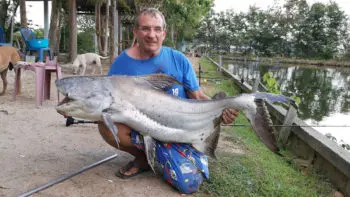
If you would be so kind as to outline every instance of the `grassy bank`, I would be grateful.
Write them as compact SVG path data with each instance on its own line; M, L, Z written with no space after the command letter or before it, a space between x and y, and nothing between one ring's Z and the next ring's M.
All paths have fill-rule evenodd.
M196 196L279 196L283 197L296 196L332 196L334 190L329 182L323 177L310 169L300 169L295 166L293 158L289 157L281 157L269 151L260 141L252 130L248 127L225 127L223 131L231 143L239 144L242 150L244 150L244 154L233 153L217 150L217 160L209 159L210 173L210 182L205 182ZM200 75L208 79L205 85L212 86L214 91L208 93L211 95L219 91L224 91L231 95L235 95L240 92L230 80L223 80L219 82L216 80L208 80L214 78L226 78L221 74L217 74L215 66L210 63L206 58L201 58L201 66L205 72ZM235 121L236 124L248 124L247 119L241 115ZM282 154L288 155L288 151Z

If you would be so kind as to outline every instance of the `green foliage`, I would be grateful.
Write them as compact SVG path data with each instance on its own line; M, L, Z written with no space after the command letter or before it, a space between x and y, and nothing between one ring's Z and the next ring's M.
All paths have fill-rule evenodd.
M33 33L35 34L37 39L44 38L44 29L42 28L38 29L32 29Z
M273 74L272 72L268 72L264 74L263 79L263 83L264 81L266 88L267 86L267 91L275 94L281 94L280 87L278 83L274 77L273 78Z
M267 92L270 92L276 94L282 94L280 88L280 86L274 76L272 72L268 72L263 75L263 80L264 84L267 89ZM294 100L297 105L301 102L301 101L300 97L293 95L290 98Z
M95 52L94 37L94 31L84 31L86 32L82 32L78 33L77 39L78 49L78 53L80 54L90 52Z
M297 105L300 104L301 100L301 98L297 96L293 95L289 97L294 100Z
M168 25L167 28L168 30L167 39L170 39L175 46L183 40L188 40L192 39L197 30L199 26L201 21L204 17L209 12L210 8L213 3L213 0L193 0L189 1L181 0L164 0L162 5L161 10L165 15L166 21Z
M77 23L79 27L79 31L77 37L78 53L80 54L90 52L95 52L95 45L94 41L95 31L95 20L94 16L90 15L82 15L77 17Z
M329 59L346 54L350 54L350 41L348 27L348 18L335 2L323 3L315 3L309 6L305 0L287 0L283 6L273 5L267 10L262 10L256 7L251 7L247 13L236 13L232 10L228 10L220 13L210 12L202 22L200 29L196 35L196 45L200 46L201 50L210 52L223 54L228 53L237 53L264 56L270 56L297 57L319 59Z

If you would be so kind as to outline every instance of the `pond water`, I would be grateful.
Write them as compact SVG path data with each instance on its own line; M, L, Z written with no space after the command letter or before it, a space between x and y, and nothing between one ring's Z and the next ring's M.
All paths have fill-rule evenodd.
M319 68L310 66L286 66L279 64L269 65L265 65L254 62L249 63L239 62L226 62L230 72L238 75L245 81L252 85L254 79L258 77L262 80L265 73L272 72L274 77L280 86L283 95L290 96L294 95L300 97L301 101L298 110L298 117L303 120L308 124L318 126L313 128L324 134L329 133L336 138L338 143L343 143L350 144L350 68L327 68L323 67Z

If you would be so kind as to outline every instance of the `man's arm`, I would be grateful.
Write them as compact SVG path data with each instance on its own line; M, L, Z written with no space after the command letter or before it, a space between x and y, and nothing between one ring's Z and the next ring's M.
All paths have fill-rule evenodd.
M236 118L238 114L238 110L237 112L234 108L227 108L223 110L222 117L223 121L225 124L229 124L233 122ZM187 94L191 99L203 100L207 100L211 99L211 98L204 94L201 90L196 90L198 91L188 91Z
M197 91L187 91L187 93L188 97L192 99L203 100L210 100L211 98L206 95L200 90L195 90Z

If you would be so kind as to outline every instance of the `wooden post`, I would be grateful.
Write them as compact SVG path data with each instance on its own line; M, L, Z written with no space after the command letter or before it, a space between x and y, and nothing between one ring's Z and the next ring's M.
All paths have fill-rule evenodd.
M231 64L229 64L228 67L228 71L233 74L234 74L234 66Z
M252 89L252 93L253 93L257 92L258 88L260 81L259 83L259 78L255 78L254 81L254 85Z
M223 56L219 55L219 66L218 71L222 72L221 71L221 69L223 65L222 61L222 57Z
M294 120L297 115L297 109L293 107L295 106L290 105L289 108L289 109L285 117L285 119L283 123L284 126L287 126L285 127L281 127L279 131L279 138L282 143L283 144L285 145L286 144L291 131L291 128L293 127L287 127L289 126L293 124Z
M199 78L199 87L201 84L201 63L199 63L199 69L198 73L200 74L198 74Z

